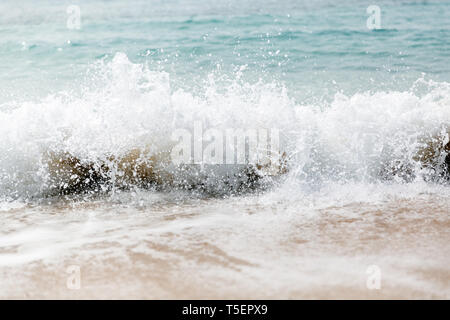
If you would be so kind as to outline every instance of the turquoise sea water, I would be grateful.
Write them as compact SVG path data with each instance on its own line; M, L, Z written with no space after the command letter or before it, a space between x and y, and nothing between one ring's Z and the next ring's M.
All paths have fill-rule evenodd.
M348 94L368 90L407 90L424 73L434 81L448 81L450 72L448 60L450 49L450 1L339 1L234 1L172 1L97 1L16 1L4 0L0 5L1 101L8 101L10 94L19 99L29 96L41 95L79 86L78 80L82 78L88 66L98 59L113 57L116 52L124 52L133 63L148 63L151 69L168 71L175 86L200 86L207 75L213 72L232 77L239 67L246 66L245 76L250 80L260 79L285 83L291 95L301 100L314 100L331 97L341 90ZM381 30L369 30L365 24L370 15L365 11L370 4L381 8ZM70 16L66 11L71 4L80 7L81 29L69 29L66 24Z

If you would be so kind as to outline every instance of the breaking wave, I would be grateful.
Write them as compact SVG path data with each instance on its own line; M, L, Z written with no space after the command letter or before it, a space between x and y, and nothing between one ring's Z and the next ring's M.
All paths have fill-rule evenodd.
M223 194L291 182L316 187L332 183L408 183L418 180L444 184L448 176L450 117L450 84L419 79L407 92L366 92L348 96L338 93L332 101L316 105L305 105L294 100L283 85L275 83L246 83L241 78L241 70L225 85L212 75L207 79L201 92L172 88L169 73L152 71L144 65L131 63L125 54L117 53L111 61L102 60L93 67L84 85L76 92L61 92L37 101L22 102L12 101L0 105L0 197L7 199L28 199L52 194L85 191L93 193L108 191L118 188L153 187L194 189L200 185L202 191ZM171 166L168 155L175 144L171 133L180 128L190 129L196 121L204 127L224 130L228 128L261 129L277 128L280 134L280 152L284 154L282 170L269 174L257 166L228 165L225 170L219 165L211 167L201 165L178 167Z

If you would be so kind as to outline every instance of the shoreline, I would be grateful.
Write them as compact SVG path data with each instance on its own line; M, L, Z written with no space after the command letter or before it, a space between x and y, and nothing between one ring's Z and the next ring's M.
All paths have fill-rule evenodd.
M128 211L119 206L111 214L111 207L70 207L54 212L14 214L25 226L1 236L1 240L10 239L1 249L1 299L133 299L328 299L448 299L450 295L450 220L447 210L450 204L448 198L423 195L415 199L401 199L375 204L357 202L303 212L280 214L270 205L264 205L252 198L245 198L202 200L197 205L171 206L153 210L145 209ZM373 290L367 288L368 268L372 265L378 266L381 272L381 288ZM67 288L68 266L80 266L80 289L75 290ZM36 223L34 234L26 234L31 223ZM10 265L3 264L14 255Z

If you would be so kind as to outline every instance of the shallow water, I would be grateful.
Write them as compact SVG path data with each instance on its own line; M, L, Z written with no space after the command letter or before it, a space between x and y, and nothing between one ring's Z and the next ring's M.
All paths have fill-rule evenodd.
M131 1L77 1L81 15L80 29L67 28L69 1L6 1L0 4L0 47L0 298L450 298L450 189L445 165L450 131L450 72L447 60L450 47L450 1L381 1L381 30L368 30L366 4L356 1L260 1L257 5L248 1ZM222 131L232 128L259 130L276 129L280 134L280 150L286 154L287 169L272 180L263 180L257 188L223 187L222 176L195 172L170 172L174 180L191 180L202 187L189 190L182 185L144 188L136 183L117 186L124 172L110 159L119 159L137 150L147 150L154 163L175 144L171 134L178 129L191 130L197 124ZM59 172L49 159L68 155L94 168L108 163L107 188L74 194L63 192L70 172ZM80 289L72 289L69 284L71 266L80 271ZM373 270L379 271L380 289L372 289ZM241 169L232 165L227 172L239 175Z
M203 200L181 197L175 202L164 195L143 192L137 195L123 194L114 199L100 199L88 203L84 202L20 206L3 210L1 243L2 297L31 298L251 298L449 298L450 221L448 215L450 203L448 191L444 191L441 196L431 193L411 194L404 188L397 191L397 196L387 194L376 202L355 198L347 194L338 205L331 205L319 196L306 199L281 199L274 193L236 198ZM369 290L367 286L369 266L379 267L381 277L380 290ZM80 267L80 290L67 289L70 266Z

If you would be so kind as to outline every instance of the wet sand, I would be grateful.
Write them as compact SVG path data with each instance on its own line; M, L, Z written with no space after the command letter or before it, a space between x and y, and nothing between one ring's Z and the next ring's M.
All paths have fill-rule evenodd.
M117 201L101 200L74 203L59 201L50 204L9 206L1 211L0 258L0 298L26 299L142 299L400 299L450 299L450 197L423 193L413 198L392 197L376 203L348 202L341 205L324 206L316 205L309 208L297 200L280 202L265 196L234 197L227 199L189 199L168 201L164 195L145 193L139 195L124 195ZM370 276L367 269L374 264L380 271L380 289L368 289L367 282ZM69 266L78 266L80 271L80 289L74 289L67 286ZM136 205L130 207L131 197Z

